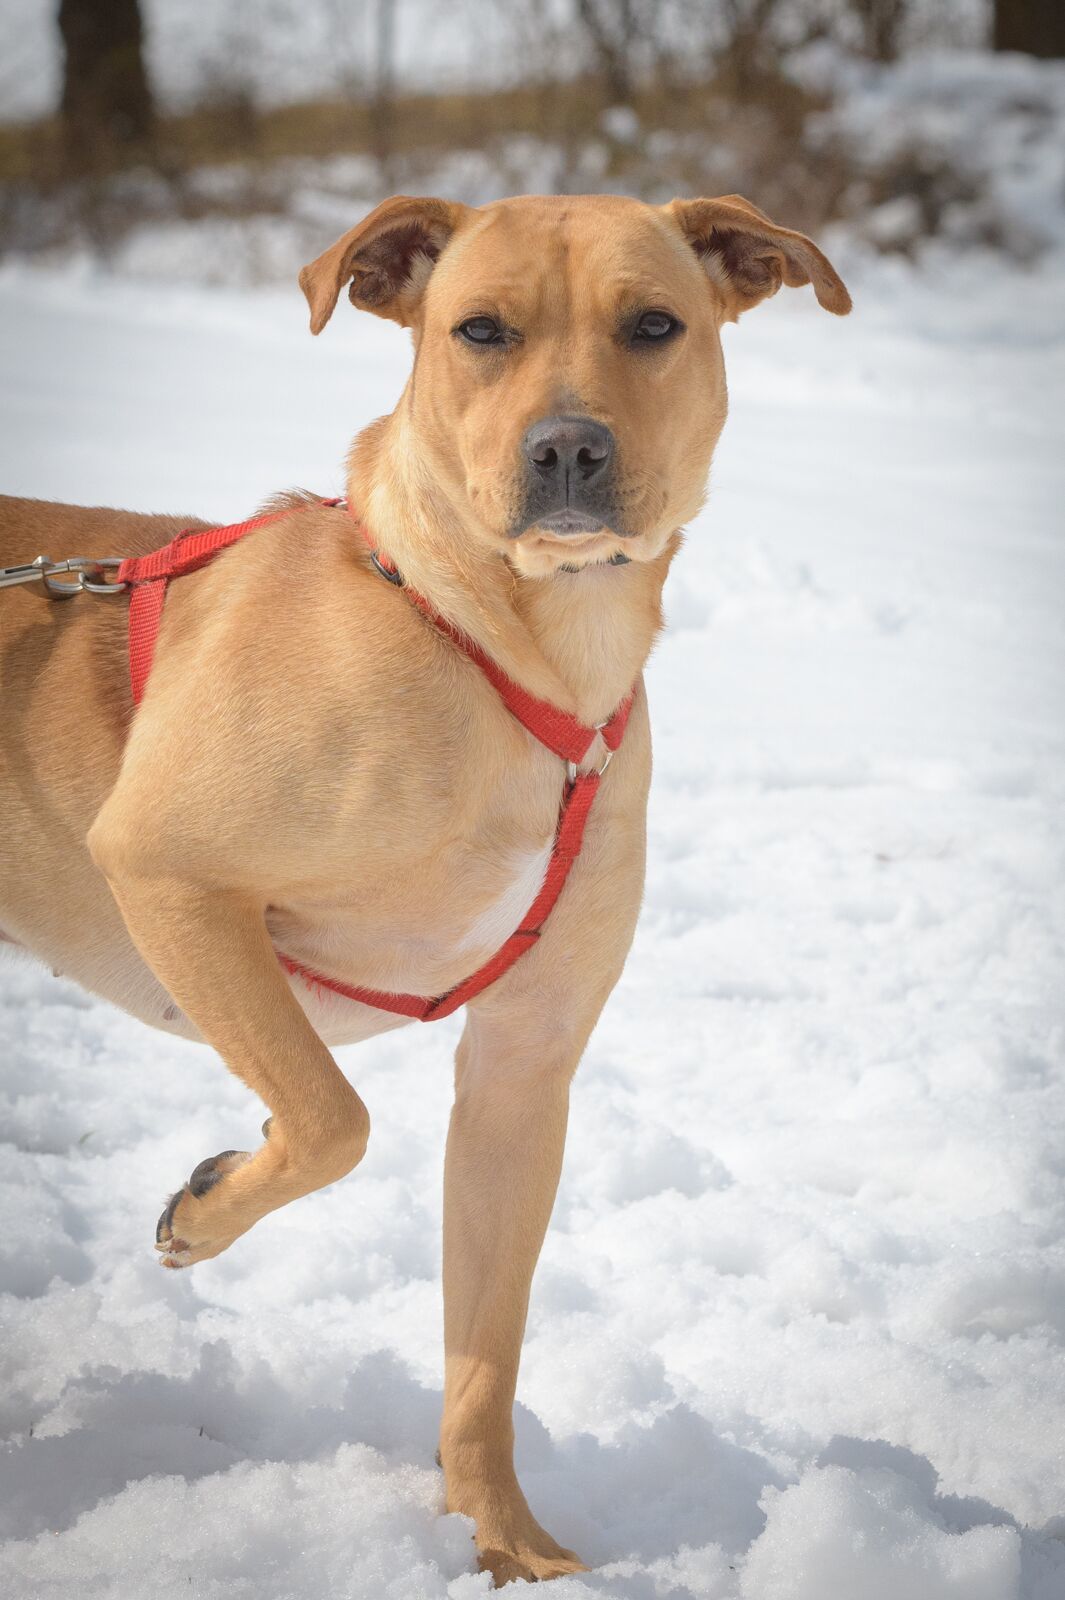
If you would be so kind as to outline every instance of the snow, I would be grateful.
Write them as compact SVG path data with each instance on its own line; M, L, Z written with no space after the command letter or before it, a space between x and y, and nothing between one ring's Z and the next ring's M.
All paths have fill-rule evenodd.
M1065 243L1065 62L975 50L927 50L886 65L855 58L823 42L799 54L790 69L810 87L830 97L830 106L810 121L806 135L813 148L844 152L854 178L842 209L878 246L916 252L932 229L958 246L992 243L1020 261Z
M1061 534L1065 313L1055 276L943 253L922 272L849 254L857 311L844 323L820 314L807 294L782 296L726 334L733 403L706 511L693 526L666 593L671 626L648 672L656 744L647 899L634 951L576 1079L567 1168L534 1291L517 1416L519 1470L536 1513L595 1570L555 1584L558 1600L1059 1600L1065 1592L1065 1269L1062 1149L1065 557ZM262 1109L205 1049L156 1033L10 955L0 967L3 1086L0 1587L14 1600L152 1600L473 1599L486 1593L462 1518L445 1517L433 1455L440 1394L439 1192L456 1020L338 1052L375 1120L368 1158L352 1177L267 1219L223 1257L179 1276L158 1271L151 1246L160 1201L206 1152L252 1140ZM408 360L402 333L350 312L313 343L297 291L183 288L9 268L0 273L1 430L7 491L234 518L290 482L335 491L349 435L394 401Z

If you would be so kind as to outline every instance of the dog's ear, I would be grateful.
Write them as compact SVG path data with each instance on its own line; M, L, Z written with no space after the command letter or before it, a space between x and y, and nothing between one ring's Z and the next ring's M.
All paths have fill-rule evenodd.
M820 304L829 311L842 316L851 310L851 299L841 279L823 253L804 235L778 226L747 200L735 194L712 199L675 200L663 209L675 221L700 260L709 278L720 290L731 320L778 290L783 283L792 288L811 283Z
M388 199L299 273L299 282L311 310L311 333L318 334L332 315L341 287L349 283L349 299L357 306L408 326L438 256L469 208L441 199L398 196Z

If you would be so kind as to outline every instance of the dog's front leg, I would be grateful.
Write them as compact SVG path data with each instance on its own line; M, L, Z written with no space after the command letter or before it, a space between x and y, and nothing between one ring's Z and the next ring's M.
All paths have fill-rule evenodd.
M538 1027L530 1015L499 1010L471 1014L457 1056L456 1095L447 1144L445 1187L444 1256L446 1378L440 1454L446 1477L448 1509L474 1517L482 1568L490 1568L498 1585L519 1577L534 1581L586 1569L575 1554L559 1545L534 1519L514 1474L512 1409L531 1280L551 1212L561 1168L568 1113L569 1084L592 1022L574 1038L564 1029Z
M207 889L134 865L99 823L90 836L94 858L106 875L137 948L173 998L232 1070L263 1098L271 1113L267 1140L257 1152L229 1151L200 1163L185 1186L173 1196L160 1221L156 1239L165 1266L183 1267L215 1256L269 1212L344 1175L363 1157L369 1132L368 1113L297 1004L270 943L261 904L250 894Z

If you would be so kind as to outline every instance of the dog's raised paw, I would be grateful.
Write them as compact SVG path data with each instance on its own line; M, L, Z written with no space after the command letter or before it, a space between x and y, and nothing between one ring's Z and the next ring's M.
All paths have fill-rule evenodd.
M187 1196L199 1201L214 1188L227 1174L251 1160L251 1152L228 1150L204 1160L198 1164L183 1187L171 1195L157 1224L155 1248L160 1254L160 1265L170 1269L179 1269L192 1264L200 1255L195 1246L175 1232L175 1219L178 1209ZM208 1249L205 1254L216 1253Z

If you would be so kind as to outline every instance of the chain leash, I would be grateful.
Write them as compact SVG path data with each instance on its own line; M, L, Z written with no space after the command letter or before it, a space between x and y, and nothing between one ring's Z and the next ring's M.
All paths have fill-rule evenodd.
M123 558L90 558L76 557L57 562L41 554L32 562L0 569L0 589L25 584L39 583L41 587L37 592L50 599L65 599L80 593L107 595L126 593L128 583L109 580L105 575L121 566ZM74 582L58 581L61 574L73 574Z

